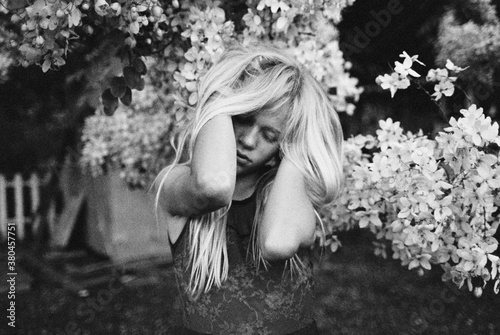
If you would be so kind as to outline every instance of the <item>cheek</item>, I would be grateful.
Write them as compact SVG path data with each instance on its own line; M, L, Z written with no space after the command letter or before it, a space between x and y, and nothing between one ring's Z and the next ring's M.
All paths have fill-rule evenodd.
M242 127L240 127L240 126L233 123L233 128L236 139L239 137L242 131Z
M266 162L267 162L273 158L278 154L279 150L279 145L277 144L273 145L267 145L265 149L262 153L262 160Z

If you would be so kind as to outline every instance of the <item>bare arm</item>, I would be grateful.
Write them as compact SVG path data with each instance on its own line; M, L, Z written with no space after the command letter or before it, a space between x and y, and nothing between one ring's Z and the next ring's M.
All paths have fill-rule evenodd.
M161 186L159 204L168 217L173 218L196 216L214 211L229 204L235 187L236 173L236 145L231 117L226 115L219 115L208 121L201 129L196 140L190 165L179 165L171 169L165 181ZM179 224L175 227L169 225L169 231L174 230L173 236L169 233L173 243L183 227L183 224ZM168 171L166 168L159 176L155 185L158 189L160 182Z
M260 247L264 258L268 260L284 259L292 257L296 253L300 247L310 246L314 241L314 235L316 223L316 218L313 207L306 193L305 184L303 177L297 168L286 157L280 164L266 204L264 210L262 221L259 227L259 235L261 243Z

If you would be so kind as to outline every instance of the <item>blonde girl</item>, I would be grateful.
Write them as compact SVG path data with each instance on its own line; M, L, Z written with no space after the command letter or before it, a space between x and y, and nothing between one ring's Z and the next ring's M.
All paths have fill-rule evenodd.
M174 256L175 270L183 308L183 327L176 333L195 334L317 334L317 329L313 318L312 269L309 253L315 238L316 225L321 225L318 213L321 208L335 200L339 192L342 179L342 130L336 113L320 85L292 58L271 47L253 45L249 47L234 46L228 49L199 82L199 100L193 120L181 138L175 162L158 175L155 185L157 192L157 205L167 226Z

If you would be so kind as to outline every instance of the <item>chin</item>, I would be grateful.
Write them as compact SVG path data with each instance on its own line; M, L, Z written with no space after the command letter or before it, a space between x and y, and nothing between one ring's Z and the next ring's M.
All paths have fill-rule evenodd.
M239 176L245 176L258 173L261 171L261 168L258 168L254 166L237 166L236 175Z

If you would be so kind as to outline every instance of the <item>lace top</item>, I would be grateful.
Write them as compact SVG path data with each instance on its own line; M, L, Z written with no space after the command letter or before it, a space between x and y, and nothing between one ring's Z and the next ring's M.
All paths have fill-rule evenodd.
M188 260L187 225L173 248L174 266L181 297L184 326L201 333L214 334L239 334L243 335L260 334L273 335L291 333L313 323L312 265L303 254L301 258L308 267L305 275L292 275L283 261L271 262L267 270L262 267L257 271L247 252L256 206L256 193L243 201L233 201L228 213L227 230L227 242L229 269L228 278L220 288L215 287L195 300L186 292L190 273Z

